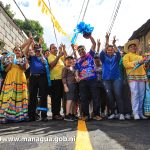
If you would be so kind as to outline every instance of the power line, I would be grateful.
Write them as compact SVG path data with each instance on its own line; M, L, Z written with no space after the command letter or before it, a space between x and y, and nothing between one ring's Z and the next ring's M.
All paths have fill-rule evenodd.
M110 20L109 19L108 29L109 31L109 27L111 24L111 22L115 13L115 12L117 5L117 1L119 0L116 0L113 10Z
M78 25L83 9L85 4L85 0L84 0L82 4L82 5L79 15L77 22ZM84 13L82 17L82 21L83 21L86 13L89 2L89 0L88 0L86 5L86 9L85 7ZM78 36L77 34L75 41L77 40ZM69 50L71 47L70 45ZM73 51L72 54L70 55L73 55Z
M108 30L108 31L110 34L113 27L115 21L120 7L122 0L120 0L118 3L117 7L115 12L110 26Z
M88 5L90 0L88 0L86 6L82 19L82 22L84 20L86 12L87 12Z
M85 2L85 0L84 0L82 5L81 10L79 14L78 21L77 19L77 24L78 24L81 16L81 12L82 13Z
M36 37L37 35L36 36L37 32L37 31L34 30L29 21L19 6L15 0L13 0L15 4L21 13L25 20L26 23L28 23L26 24L30 26L30 31L32 31L32 35L33 33ZM28 35L27 34L27 36L28 36Z
M86 12L87 12L88 5L90 0L88 0L85 8L84 13L82 17L82 22L84 20ZM85 0L84 0L82 6L79 16L80 19L81 14L83 10L83 5L84 7ZM78 36L77 34L75 41L76 39L77 41ZM77 25L79 21L79 20L78 18L78 20Z
M58 48L58 42L56 32L53 21L52 23L53 25L53 29L55 38L57 45ZM48 0L49 5L49 9L51 9L50 0Z
M83 8L85 4L85 0L84 0L82 5L81 9L77 23L78 25L79 21L79 20L81 16L81 14L83 10ZM84 13L82 17L82 22L84 19L85 15L89 1L89 0L88 1L86 7L84 11ZM78 35L77 35L75 41L78 37Z
M17 7L18 8L25 19L27 22L28 20L22 11L21 8L20 8L15 0L13 0Z

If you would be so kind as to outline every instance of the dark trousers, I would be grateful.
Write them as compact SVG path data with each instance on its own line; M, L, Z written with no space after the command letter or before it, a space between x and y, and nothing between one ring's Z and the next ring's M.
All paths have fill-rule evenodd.
M52 80L51 95L51 100L52 112L53 116L58 115L60 114L61 106L61 99L63 99L63 87L62 80L60 79L58 80Z
M131 94L129 85L127 80L124 80L123 85L123 92L124 106L124 113L127 114L131 114L132 112L131 99Z
M93 113L96 117L96 115L100 115L100 102L98 96L97 80L95 79L91 79L93 80L81 80L79 84L80 95L81 101L81 105L83 116L89 116L89 103L92 98L93 104Z
M104 87L98 87L99 97L100 103L100 107L101 113L104 113L107 105L107 101L106 94ZM107 109L108 109L108 108L107 107Z
M116 109L115 105L116 103L119 112L120 114L124 114L124 103L122 94L123 90L122 92L123 88L123 81L120 79L116 80L104 80L103 82L105 89L108 99L108 102L109 108L111 112L111 114L114 114L115 112L115 107Z
M48 88L47 78L46 74L42 74L44 75L36 75L38 76L31 75L29 79L29 93L30 97L29 99L28 114L30 118L35 118L36 114L37 98L38 93L38 89L39 89L40 97L40 102L39 106L42 108L47 109L47 86ZM42 110L41 113L42 118L47 117L47 112L46 110Z

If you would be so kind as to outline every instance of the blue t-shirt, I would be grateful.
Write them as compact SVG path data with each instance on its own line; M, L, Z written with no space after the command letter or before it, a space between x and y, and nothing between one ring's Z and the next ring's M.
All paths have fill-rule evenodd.
M40 57L32 56L29 57L30 70L31 74L42 74L46 73L45 64L41 61Z
M103 51L100 53L100 59L102 63L102 79L105 80L114 80L121 79L121 76L120 72L119 63L121 56L119 52L114 53L114 55L113 56L109 56L108 54Z
M95 72L95 67L93 58L95 54L95 52L91 50L90 51L90 52L86 54L86 56L82 58L79 58L76 64L75 65L75 70L79 71L79 76L81 80L88 80L97 78L96 71Z

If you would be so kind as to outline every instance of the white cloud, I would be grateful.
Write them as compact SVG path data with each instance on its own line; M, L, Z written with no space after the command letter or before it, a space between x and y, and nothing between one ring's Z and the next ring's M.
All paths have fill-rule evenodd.
M29 7L29 1L21 1L19 2L18 3L18 4L24 6L25 7Z

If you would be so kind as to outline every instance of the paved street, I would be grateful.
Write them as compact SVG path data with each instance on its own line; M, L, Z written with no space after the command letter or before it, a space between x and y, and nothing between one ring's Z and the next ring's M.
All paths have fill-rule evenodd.
M47 137L55 139L52 143L51 141L47 142L47 141L42 142L38 141L24 141L18 142L0 141L0 150L48 150L46 149L55 150L70 150L79 149L83 150L83 147L79 148L75 147L76 142L74 141L67 142L61 141L57 141L59 137L64 138L62 137L73 138L77 135L77 122L54 121L50 120L49 122L45 123L40 121L36 122L16 123L4 125L0 125L0 136L3 140L7 138L13 137L22 138L32 137L39 138L47 138ZM86 139L84 142L84 138L86 138L86 135L82 137L82 141L80 136L76 138L81 142L83 142L85 146L91 143L92 149L95 150L117 150L115 149L122 150L124 149L129 150L150 150L150 120L142 121L133 121L135 120L127 121L121 121L115 120L111 121L106 120L102 121L91 121L86 124L90 140L88 144ZM86 132L83 128L82 133ZM87 146L85 150L89 150ZM78 126L78 130L80 130L79 128Z

